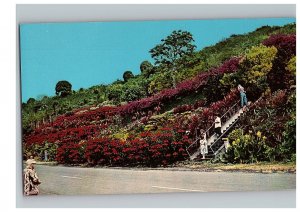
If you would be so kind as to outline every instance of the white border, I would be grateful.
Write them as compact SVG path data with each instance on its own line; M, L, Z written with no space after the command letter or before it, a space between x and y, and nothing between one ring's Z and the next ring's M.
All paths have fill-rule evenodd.
M1 107L0 111L1 123L0 127L1 131L2 150L0 155L2 163L1 180L2 184L1 191L1 208L14 208L16 205L15 168L16 162L20 160L19 155L16 160L16 139L15 135L20 136L20 132L16 133L16 120L18 123L20 115L18 108L16 109L15 104L19 94L16 89L16 79L17 75L15 63L16 59L16 24L15 26L16 15L15 4L29 3L33 4L46 3L70 3L74 4L91 3L97 4L100 0L88 0L84 1L78 0L69 1L63 0L53 0L48 2L36 0L32 1L10 0L4 1L2 0L0 4L0 31L1 35L0 44L1 50L0 61L1 79ZM38 206L47 207L63 207L71 204L75 207L77 202L83 207L146 207L180 207L178 204L182 207L201 207L208 200L203 196L192 196L188 195L184 197L173 194L170 195L162 194L160 195L146 195L143 197L140 195L129 195L124 197L121 195L117 195L102 197L68 197L50 198L35 200L29 200L26 204L18 202L18 207L30 206L33 207ZM259 195L252 192L245 192L241 193L224 193L219 196L219 193L207 193L207 196L213 195L213 197L219 199L223 204L226 199L230 203L233 208L236 204L241 203L240 207L255 207L258 200L262 202L269 203L269 207L290 197L288 193L279 195L279 199L272 197L272 194ZM239 4L251 3L262 4L268 4L277 3L273 1L255 0L246 2L236 1L226 1L226 3ZM116 4L121 3L142 3L139 1L123 1L107 0L100 3L112 3ZM154 3L158 4L165 3L175 3L171 1L154 0L150 1L143 1L143 3ZM223 1L206 0L201 3L222 4ZM184 4L198 3L198 1L182 0L179 3ZM287 0L278 3L295 4L296 1ZM209 13L206 17L213 15L217 15L215 11L205 10ZM229 10L223 12L232 17L235 13ZM255 15L257 11L261 11L258 5L251 13ZM41 204L41 201L48 201L48 205ZM272 16L273 17L278 15L275 9ZM244 197L245 193L249 195L247 199L238 197ZM226 205L215 205L215 207L226 207ZM119 14L126 16L126 13L119 11ZM190 5L192 11L196 5ZM159 17L153 12L153 18ZM245 18L245 11L240 15ZM183 14L191 14L188 10ZM51 14L59 18L57 13ZM75 14L76 22L79 14ZM265 11L264 15L268 16L268 12ZM44 12L42 17L47 17ZM92 14L87 11L84 14ZM202 11L199 15L204 15ZM194 19L200 17L190 17ZM82 19L82 21L90 21L88 20ZM65 206L61 202L67 203ZM263 207L261 204L257 207ZM297 130L299 129L297 124ZM288 15L293 16L294 14Z

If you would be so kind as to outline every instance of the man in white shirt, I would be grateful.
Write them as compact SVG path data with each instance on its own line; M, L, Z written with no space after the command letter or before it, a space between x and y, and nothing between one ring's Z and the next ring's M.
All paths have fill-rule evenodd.
M218 138L221 134L221 119L217 113L215 120L215 132L217 135Z

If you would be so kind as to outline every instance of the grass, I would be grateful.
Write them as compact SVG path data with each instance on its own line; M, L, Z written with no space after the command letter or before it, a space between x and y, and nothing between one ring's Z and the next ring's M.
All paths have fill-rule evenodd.
M248 172L269 173L296 173L296 163L294 162L286 162L288 163L278 162L274 163L268 162L262 162L250 164L226 164L218 163L202 162L187 161L183 162L180 162L174 165L174 167L182 168L186 168L194 170L211 171L237 171Z

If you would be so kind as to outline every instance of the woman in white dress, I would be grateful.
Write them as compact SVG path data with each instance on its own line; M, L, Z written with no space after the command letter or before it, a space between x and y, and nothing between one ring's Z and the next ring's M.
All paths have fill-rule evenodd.
M205 156L208 152L208 145L207 147L208 143L207 145L206 134L205 132L202 128L200 131L200 152L202 156L202 159L205 159Z

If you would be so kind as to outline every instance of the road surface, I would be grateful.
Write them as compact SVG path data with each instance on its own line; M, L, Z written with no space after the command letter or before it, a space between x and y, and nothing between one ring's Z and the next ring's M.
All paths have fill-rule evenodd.
M259 173L225 172L202 172L194 171L162 170L149 169L145 170L140 169L92 168L69 167L57 166L36 165L36 169L39 177L42 182L40 186L41 194L75 195L112 194L145 193L176 192L199 192L222 191L264 191L288 189L296 189L296 174L282 173L263 174Z

